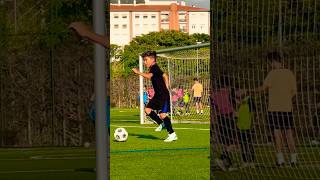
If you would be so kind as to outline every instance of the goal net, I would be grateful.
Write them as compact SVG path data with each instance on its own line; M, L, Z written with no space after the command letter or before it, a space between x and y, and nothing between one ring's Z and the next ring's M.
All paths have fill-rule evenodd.
M169 91L170 93L170 117L173 123L209 123L210 118L209 97L210 77L209 70L210 52L209 43L203 43L205 44L200 44L182 47L158 50L157 53L157 63L164 72L168 75L170 87ZM154 91L150 80L143 79L140 76L140 97L143 97L145 91L147 93L148 99L140 98L140 119L141 124L150 123L154 122L144 114L144 104L152 98L154 94ZM195 77L203 87L201 98L197 100L192 89L195 82ZM140 59L140 71L149 71L143 67L143 61L141 56Z
M320 155L319 136L320 129L319 125L320 81L319 28L318 17L320 13L319 8L320 3L316 0L280 0L276 1L266 0L237 0L233 1L217 0L212 5L213 28L212 61L212 86L213 92L218 91L227 84L230 95L232 90L238 92L233 98L237 100L235 108L234 116L223 119L213 115L211 119L211 151L212 159L211 166L213 179L255 179L264 180L270 179L301 180L320 179ZM267 54L278 52L281 66L291 71L295 78L297 92L292 98L292 115L269 115L270 91L258 92L252 92L262 86L269 72L273 70ZM254 102L255 106L251 111L250 125L244 130L239 127L240 108L243 103L247 103L248 96ZM275 118L292 118L292 125L283 125L282 135L272 127L276 124ZM212 114L221 114L218 109L212 108ZM240 91L249 92L239 97ZM277 166L276 162L284 162L281 166ZM286 88L285 81L282 85ZM278 76L281 80L284 76Z

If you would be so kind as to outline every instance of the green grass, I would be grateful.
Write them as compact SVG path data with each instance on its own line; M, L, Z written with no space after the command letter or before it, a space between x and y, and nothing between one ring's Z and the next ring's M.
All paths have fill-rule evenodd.
M94 149L86 148L33 148L31 149L0 149L0 175L1 179L8 180L38 180L42 179L49 180L57 180L55 179L64 180L77 179L81 180L88 179L95 179L95 173L91 171L85 171L92 169L95 165L94 153Z
M209 141L209 124L172 124L178 136L178 141L167 143L162 141L167 137L167 133L165 130L161 132L155 132L156 125L152 124L142 126L137 123L139 120L139 116L136 110L112 110L110 114L114 114L112 122L111 131L112 133L116 127L125 127L129 133L129 137L126 143L122 143L111 141L111 179L124 179L122 180L132 179L210 179Z
M314 146L297 146L298 158L298 165L293 167L287 165L283 167L279 168L275 166L275 161L276 163L274 148L272 144L264 146L255 147L255 153L256 157L255 164L255 168L245 168L230 172L224 172L215 167L215 164L211 164L214 170L213 175L216 180L245 180L249 179L270 180L303 180L320 179L320 147ZM233 162L239 164L241 161L241 157L239 151L233 153ZM289 159L290 157L285 156L285 159Z
M146 125L139 125L139 113L137 109L111 109L111 137L110 172L112 180L149 179L209 179L210 175L209 142L209 124L172 124L179 138L177 142L166 143L162 141L167 137L166 131L158 132L153 131L156 126L152 124ZM58 148L22 148L0 149L0 180L73 180L92 180L96 179L95 172L91 171L95 168L95 148ZM129 134L128 142L117 142L113 141L113 130L118 127L125 127Z

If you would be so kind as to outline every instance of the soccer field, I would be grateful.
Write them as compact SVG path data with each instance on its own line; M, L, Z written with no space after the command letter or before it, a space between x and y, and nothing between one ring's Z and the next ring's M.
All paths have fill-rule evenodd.
M218 180L245 180L249 179L268 180L313 180L320 179L320 146L300 145L297 147L298 157L298 162L297 166L291 166L287 164L282 167L277 167L275 164L275 155L273 144L261 146L256 146L255 149L256 159L254 168L239 168L233 171L223 171L219 168L215 162L211 164L213 171L213 179ZM242 162L240 154L238 149L238 153L233 155L233 162L239 165L240 162Z
M162 142L167 136L167 131L157 132L153 131L156 126L152 124L146 125L140 125L139 120L139 113L137 109L132 110L128 109L111 109L111 136L110 173L111 179L122 180L139 179L209 179L210 175L209 142L210 137L209 132L209 124L173 124L179 139L174 142L168 143ZM57 147L51 148L47 147L45 148L20 148L0 149L0 179L7 180L58 180L93 180L96 178L94 170L95 166L95 149L78 147L71 148ZM113 141L113 131L118 127L125 127L129 134L128 142L117 142Z
M16 149L0 149L0 179L7 180L69 180L73 179L82 180L86 180L95 179L95 174L92 169L95 167L95 154L94 149L88 148L40 148L24 149L18 148Z
M115 109L111 111L111 132L113 132L116 127L124 127L129 133L128 141L123 143L119 142L111 141L111 157L110 161L111 173L111 179L121 179L125 180L130 179L210 179L210 152L209 148L210 142L209 124L172 124L178 136L178 141L167 143L162 141L168 136L166 130L159 132L155 132L154 130L157 126L153 124L145 125L139 125L139 113L137 109L131 110L121 110Z

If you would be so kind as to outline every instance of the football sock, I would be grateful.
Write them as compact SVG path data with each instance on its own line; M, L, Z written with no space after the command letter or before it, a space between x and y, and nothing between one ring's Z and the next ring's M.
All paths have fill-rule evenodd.
M153 111L151 111L151 112L148 116L155 121L158 125L162 124L162 122L163 122L157 114Z
M166 128L169 134L173 133L174 131L171 124L171 121L167 115L163 120Z

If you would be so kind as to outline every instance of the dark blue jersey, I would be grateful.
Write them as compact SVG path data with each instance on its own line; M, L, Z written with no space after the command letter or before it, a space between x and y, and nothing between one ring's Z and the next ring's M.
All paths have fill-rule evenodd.
M155 93L154 97L159 98L165 98L169 97L169 92L166 86L165 82L163 78L163 72L156 63L154 65L150 67L150 69L149 73L151 73L154 75L151 78L152 85L155 92Z

